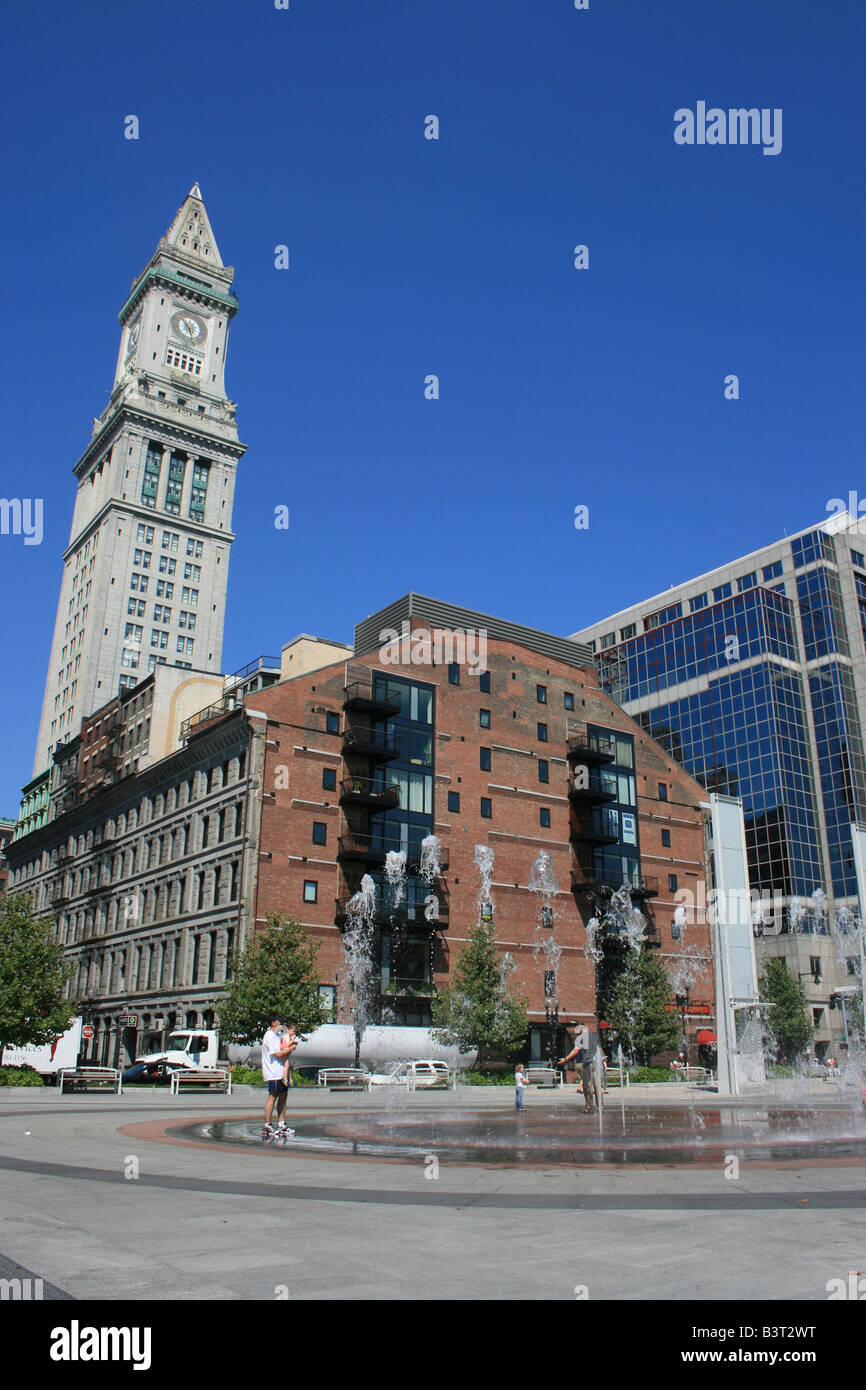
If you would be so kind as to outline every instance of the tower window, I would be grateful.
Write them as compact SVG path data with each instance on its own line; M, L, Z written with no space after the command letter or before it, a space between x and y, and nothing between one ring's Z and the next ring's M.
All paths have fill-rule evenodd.
M175 367L184 372L195 375L200 375L203 367L203 359L191 353L169 345L166 351L166 361L169 366Z
M195 520L203 520L210 465L202 462L194 463L192 489L189 511L190 516Z

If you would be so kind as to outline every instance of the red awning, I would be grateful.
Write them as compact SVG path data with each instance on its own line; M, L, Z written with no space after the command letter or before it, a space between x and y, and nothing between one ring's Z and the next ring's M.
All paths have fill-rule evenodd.
M697 1031L696 1038L697 1045L716 1044L717 1040L715 1033L707 1029L703 1029Z

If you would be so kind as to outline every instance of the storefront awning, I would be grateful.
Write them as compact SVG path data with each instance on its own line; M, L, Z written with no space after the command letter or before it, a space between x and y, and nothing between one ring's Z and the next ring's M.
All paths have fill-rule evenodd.
M698 1045L717 1044L717 1039L715 1033L707 1029L700 1029L696 1035L696 1041Z

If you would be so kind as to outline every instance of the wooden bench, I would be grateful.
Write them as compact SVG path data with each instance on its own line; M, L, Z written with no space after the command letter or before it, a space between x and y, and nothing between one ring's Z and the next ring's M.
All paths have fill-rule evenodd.
M525 1070L525 1075L527 1084L541 1087L545 1086L560 1087L564 1084L563 1072L558 1068L540 1065L528 1065Z
M230 1071L219 1069L202 1069L180 1068L171 1073L170 1093L174 1095L179 1094L182 1089L200 1088L209 1090L218 1087L222 1089L229 1095L232 1091L232 1080Z
M66 1089L71 1090L110 1089L113 1093L122 1094L122 1074L119 1069L104 1067L81 1067L83 1068L61 1070L59 1076L59 1089L61 1093Z
M332 1090L369 1090L369 1073L359 1068L324 1068L319 1070L317 1080L318 1086L325 1086Z

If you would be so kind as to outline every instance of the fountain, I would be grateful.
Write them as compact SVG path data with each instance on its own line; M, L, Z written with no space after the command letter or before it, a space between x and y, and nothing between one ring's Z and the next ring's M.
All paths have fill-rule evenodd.
M555 915L553 901L560 891L554 872L551 855L542 850L532 864L529 877L529 890L539 898L541 904L533 942L533 956L537 966L543 959L545 1012L548 1029L548 1047L550 1064L554 1066L559 1050L558 1040L559 1022L558 972L562 948L553 935Z
M491 886L495 855L493 849L488 846L475 845L474 862L479 869L481 877L481 885L478 897L479 915L482 920L492 914L493 902ZM485 908L489 908L489 912L485 915Z
M345 975L348 988L348 1004L353 1023L355 1040L355 1066L359 1066L361 1042L365 1031L371 984L373 931L376 906L376 887L372 878L367 873L362 877L360 889L347 902L347 925L343 937L345 957Z
M419 874L430 887L439 876L441 871L440 859L441 843L438 836L431 834L421 840Z
M601 941L603 934L602 923L594 915L584 924L587 938L584 948L584 954L596 967L604 960L604 953Z
M402 902L406 885L406 873L407 855L405 850L389 851L385 855L384 873L385 881L393 891L391 901L391 906L396 907Z
M612 934L618 936L628 948L639 954L646 937L646 920L642 913L633 906L630 886L626 884L613 892L605 918L608 928L612 930Z
M454 1164L569 1166L648 1164L664 1166L704 1165L720 1172L733 1154L743 1162L797 1166L825 1158L857 1165L866 1162L866 1121L861 1094L862 1083L832 1086L801 1076L795 1093L786 1081L766 1083L756 1073L757 1093L734 1101L693 1090L687 1102L670 1102L662 1087L633 1082L628 1087L622 1045L613 1044L620 1083L620 1124L603 1129L600 1106L597 1121L584 1123L582 1104L567 1092L538 1093L515 1129L510 1090L498 1097L485 1090L475 1102L470 1087L420 1101L408 1092L389 1085L375 1086L361 1101L330 1110L315 1105L297 1115L298 1135L279 1156L289 1162L294 1151L308 1158L339 1156L359 1162L384 1158L415 1164L433 1151ZM349 924L344 938L358 1054L365 1025L371 964L370 949L377 902L374 882L367 874L348 906ZM628 888L613 894L608 910L586 922L586 956L596 964L604 958L603 936L619 941L628 961L634 962L645 944L645 920L632 906ZM539 897L538 960L544 955L549 1002L554 1003L559 948L551 929L557 888L549 855L539 855L531 867L530 890ZM259 1120L251 1117L214 1122L200 1120L172 1133L192 1140L252 1145L261 1143ZM676 911L680 948L668 965L673 988L684 994L709 962L688 940L685 912ZM738 1010L738 1052L757 1059L772 1013L765 1003ZM840 960L863 959L864 922L849 908L839 908L832 925ZM474 861L480 871L479 918L488 921L492 907L493 849L478 845ZM504 987L515 962L507 952L499 962L499 982ZM398 857L390 881L396 885L406 872ZM812 897L812 913L824 918L827 905ZM861 987L858 979L846 988L851 997ZM807 918L804 906L794 919L801 925Z

